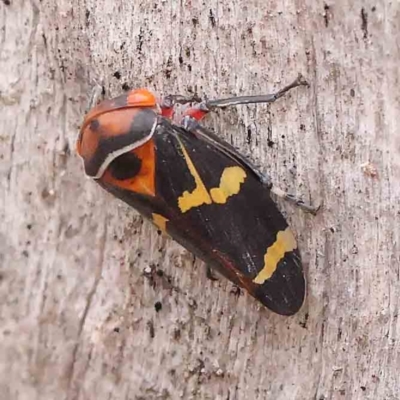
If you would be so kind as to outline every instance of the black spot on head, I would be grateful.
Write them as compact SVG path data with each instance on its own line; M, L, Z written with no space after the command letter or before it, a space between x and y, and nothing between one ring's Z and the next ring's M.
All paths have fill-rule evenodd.
M121 77L121 73L118 71L116 71L113 75L115 78L119 80Z
M100 121L99 123L98 119L94 119L90 121L90 128L92 131L96 131L98 130L100 126Z
M142 162L134 153L130 152L122 155L118 157L111 162L109 166L109 170L112 176L116 179L120 180L124 180L135 177L140 171Z
M157 313L158 312L162 309L162 303L158 301L159 302L156 302L154 306Z
M122 89L125 91L129 91L130 89L129 85L125 82L124 84L123 82Z

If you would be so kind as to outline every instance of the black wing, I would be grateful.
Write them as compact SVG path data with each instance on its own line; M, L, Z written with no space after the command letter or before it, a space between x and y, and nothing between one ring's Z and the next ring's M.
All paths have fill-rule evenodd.
M247 161L228 144L218 138L208 136L205 129L201 135L191 133L163 119L156 130L154 138L156 170L155 183L156 193L154 197L145 196L126 190L116 189L103 184L105 188L135 208L169 233L178 242L236 284L248 290L251 294L272 311L284 315L291 315L298 311L303 302L305 294L305 284L300 257L296 242L284 218L271 198L269 187L262 183L258 175Z

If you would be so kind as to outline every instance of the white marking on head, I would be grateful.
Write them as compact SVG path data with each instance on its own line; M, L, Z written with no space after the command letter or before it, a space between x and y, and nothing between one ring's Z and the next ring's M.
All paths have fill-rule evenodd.
M94 179L100 179L111 162L121 155L126 153L134 149L139 147L151 139L155 132L158 122L156 118L150 131L149 135L140 140L128 145L108 154L104 161L99 168L97 174L91 177Z

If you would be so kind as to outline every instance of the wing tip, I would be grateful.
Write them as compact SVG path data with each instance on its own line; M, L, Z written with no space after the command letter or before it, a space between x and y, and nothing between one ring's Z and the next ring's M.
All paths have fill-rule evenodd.
M280 315L291 316L297 313L302 307L304 303L306 295L306 282L298 252L294 251L286 254L284 258L280 262L276 270L271 278L258 287L253 294L262 304L272 311Z

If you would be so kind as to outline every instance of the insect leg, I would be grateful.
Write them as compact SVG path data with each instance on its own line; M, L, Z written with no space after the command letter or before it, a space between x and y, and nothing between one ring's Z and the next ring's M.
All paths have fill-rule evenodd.
M218 108L225 108L230 106L247 104L270 103L274 102L292 89L299 86L308 86L308 83L300 73L297 78L291 83L275 93L255 96L239 96L222 99L210 100L204 101L185 111L184 116L189 116L199 121L210 112Z
M206 266L206 276L209 280L214 281L218 281L218 278L215 276L213 271L211 267L207 265Z
M234 147L223 141L211 131L205 128L196 120L193 117L185 116L182 122L182 126L189 132L197 137L209 142L223 153L235 160L237 163L242 165L253 173L259 181L279 197L291 202L305 211L314 215L316 214L320 207L321 206L315 207L306 203L281 189L273 185L271 178L266 174L262 173L254 164L235 149Z
M215 108L224 108L229 106L246 104L269 103L274 102L281 97L286 93L292 89L299 86L308 86L308 83L300 73L297 78L293 82L281 89L275 93L263 95L253 96L240 96L223 99L212 100L205 102L205 105L211 110Z
M316 214L320 208L320 206L316 207L306 203L303 201L297 198L293 195L286 192L278 187L277 187L273 185L271 188L271 192L278 196L279 197L292 203L301 208L303 211L316 215Z
M191 103L197 103L202 101L197 95L190 96L176 95L169 95L165 97L160 101L161 115L169 119L173 119L174 115L174 106L177 104L183 105Z

